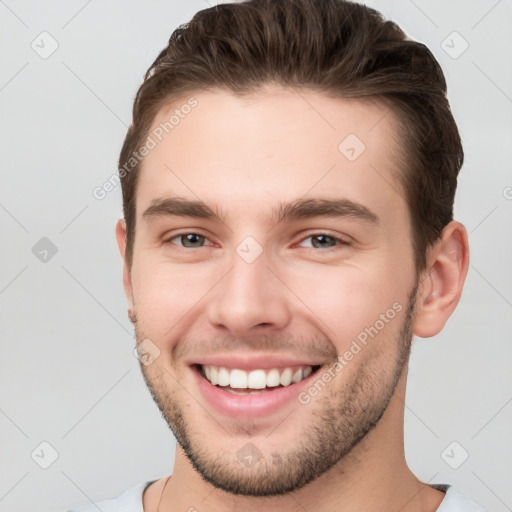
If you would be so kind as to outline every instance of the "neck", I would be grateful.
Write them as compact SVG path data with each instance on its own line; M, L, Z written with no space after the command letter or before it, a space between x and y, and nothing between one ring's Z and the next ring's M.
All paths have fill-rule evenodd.
M445 495L422 482L415 477L406 464L403 442L403 419L406 375L402 375L401 381L389 405L379 423L352 451L330 470L302 488L282 496L260 497L249 497L229 494L204 481L194 469L179 445L177 449L174 470L160 498L158 512L172 512L176 510L207 510L211 512L224 512L229 509L241 512L289 512L301 510L321 510L327 512L343 510L347 512L355 512L371 510L399 510L403 512L435 512Z

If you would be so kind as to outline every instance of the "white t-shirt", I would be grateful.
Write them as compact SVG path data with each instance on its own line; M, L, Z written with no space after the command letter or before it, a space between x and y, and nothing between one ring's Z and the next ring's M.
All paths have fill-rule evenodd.
M145 488L156 480L152 480L141 484L129 489L116 498L103 501L80 508L67 511L70 512L98 512L99 509L103 512L144 512L142 499ZM446 493L445 497L438 508L436 512L488 512L484 508L479 505L470 498L460 494L451 485L433 484L435 488Z

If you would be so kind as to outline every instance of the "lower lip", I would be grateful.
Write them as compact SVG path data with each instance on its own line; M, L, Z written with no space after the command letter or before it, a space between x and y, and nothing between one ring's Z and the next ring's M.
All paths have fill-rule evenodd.
M278 387L270 391L252 395L248 394L244 395L233 394L213 385L203 376L198 368L194 367L192 369L200 391L207 402L213 406L217 411L226 416L237 417L244 416L254 418L267 416L280 410L287 404L297 399L298 394L306 387L316 375L321 368L311 374L305 379L299 382L283 387Z

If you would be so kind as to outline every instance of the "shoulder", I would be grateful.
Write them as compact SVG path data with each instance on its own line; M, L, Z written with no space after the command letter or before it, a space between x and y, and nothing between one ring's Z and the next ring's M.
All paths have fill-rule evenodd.
M128 489L116 498L106 500L68 511L69 512L98 512L99 509L103 512L144 512L143 497L145 501L145 490L155 482L159 482L161 481L150 480ZM165 478L161 480L165 482Z
M445 497L436 512L487 512L487 510L483 507L467 496L459 493L451 485L436 485L435 488L445 491Z

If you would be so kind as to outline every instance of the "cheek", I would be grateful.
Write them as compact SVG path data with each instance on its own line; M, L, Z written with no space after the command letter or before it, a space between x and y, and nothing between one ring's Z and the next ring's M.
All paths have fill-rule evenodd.
M364 333L377 323L380 335L391 332L390 324L394 324L399 312L404 309L407 296L407 287L404 279L391 275L386 269L375 264L371 270L359 268L354 266L332 267L319 266L308 271L306 280L299 272L292 277L295 284L293 288L308 310L314 314L315 322L324 333L336 346L339 352L345 351L360 334L364 339ZM384 314L384 326L381 330L382 318Z
M170 330L182 323L186 324L188 318L215 283L215 277L218 273L204 265L190 266L186 269L168 263L156 262L140 266L134 270L132 277L135 305L138 321L138 328L148 337L157 340L163 340L169 337Z

